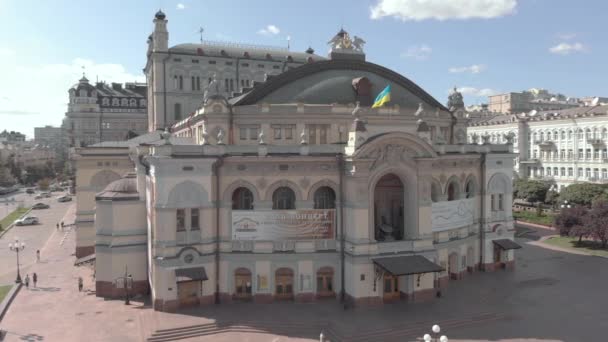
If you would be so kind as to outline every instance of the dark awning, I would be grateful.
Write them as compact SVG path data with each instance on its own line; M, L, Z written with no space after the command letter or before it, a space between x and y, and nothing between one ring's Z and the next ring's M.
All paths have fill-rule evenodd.
M183 277L188 278L191 280L201 280L205 281L208 280L205 269L204 267L194 267L190 268L186 268L176 269L175 272L175 276L178 277Z
M509 239L499 239L497 240L493 240L493 243L500 247L501 249L506 250L518 249L522 248L521 245L520 245Z
M387 272L395 276L439 272L444 271L442 267L432 262L425 257L420 255L414 255L412 256L404 256L380 258L373 259L373 262Z

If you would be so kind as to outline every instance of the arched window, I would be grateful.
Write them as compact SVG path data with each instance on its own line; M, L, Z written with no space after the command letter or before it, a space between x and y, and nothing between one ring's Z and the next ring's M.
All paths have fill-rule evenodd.
M119 102L120 103L118 98L114 98L113 100L112 98L112 105L115 106L119 106Z
M590 129L588 127L586 130L586 138L587 140L591 140L592 138L592 134Z
M232 210L253 210L253 201L254 201L252 192L248 189L244 187L239 187L233 192L232 199Z
M137 106L137 102L136 99L131 99L129 104L130 104L131 107L133 107Z
M566 131L561 131L561 140L565 140L566 137L565 132Z
M325 186L316 190L314 194L314 209L334 209L336 206L336 202L335 204L336 198L335 193L332 188Z
M183 76L181 75L177 78L179 78L179 84L178 82L179 90L183 90Z
M583 140L583 130L581 129L579 129L577 133L578 133L578 140Z
M466 198L471 198L475 197L475 190L476 192L475 185L473 179L470 179L466 184L466 190L465 188L466 194Z
M603 127L602 132L601 138L603 139L607 139L607 136L608 132L606 128L604 128Z
M432 182L431 187L431 198L432 202L439 202L441 194L442 194L441 188L436 182Z
M273 196L273 210L284 210L295 209L295 194L293 190L288 187L280 187L274 191Z
M128 106L128 100L125 98L124 97L121 101L121 106L125 107Z
M174 116L175 120L181 120L182 116L182 112L181 103L175 103L174 106Z
M459 191L458 190L458 185L457 183L453 181L454 182L450 182L447 189L448 201L450 201L457 200Z
M141 99L140 102L140 106L144 107L145 105L146 107L146 101L145 99Z
M540 135L540 140L541 142L544 141L544 132L541 132Z
M110 103L109 98L103 98L102 101L102 105L107 106L109 106Z
M79 91L79 96L82 97L87 97L87 91L83 89Z
M558 139L558 132L556 131L554 131L553 138L554 141L557 141Z

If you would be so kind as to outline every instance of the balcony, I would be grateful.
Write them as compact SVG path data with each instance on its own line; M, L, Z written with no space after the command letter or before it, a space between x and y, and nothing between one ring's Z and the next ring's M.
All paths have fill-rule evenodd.
M538 164L541 162L537 159L535 158L533 159L521 160L520 163L523 164Z
M549 140L538 140L534 142L542 149L550 149L554 147L555 145L555 143L553 141Z
M598 148L605 146L604 140L602 139L588 139L587 142L593 146L593 147L597 149Z

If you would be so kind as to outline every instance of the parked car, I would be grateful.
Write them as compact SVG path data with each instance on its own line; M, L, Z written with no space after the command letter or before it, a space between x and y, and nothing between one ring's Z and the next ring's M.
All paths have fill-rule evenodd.
M50 208L50 205L43 203L37 203L31 207L33 208L31 209L46 209Z
M42 199L45 197L40 194L37 195L33 198L36 200Z
M33 194L35 193L35 189L31 188L28 188L26 191L27 194Z
M45 198L49 198L53 196L52 195L50 192L44 192L40 194L41 196Z
M39 222L38 218L33 216L29 216L22 218L15 221L16 226L33 225L38 224Z
M65 202L72 201L72 197L65 195L64 196L58 197L58 202Z

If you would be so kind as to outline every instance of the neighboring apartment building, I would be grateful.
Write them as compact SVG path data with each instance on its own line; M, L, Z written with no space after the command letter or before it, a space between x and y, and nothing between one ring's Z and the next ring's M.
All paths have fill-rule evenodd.
M147 132L147 88L145 84L135 83L127 83L123 86L119 83L107 84L103 82L98 82L94 85L84 76L70 89L68 109L63 124L63 128L66 132L69 146L74 147L87 146L106 141L118 141L125 140L141 134Z
M518 156L515 161L515 171L521 178L535 178L555 181L558 191L572 183L583 182L608 183L608 105L602 106L580 107L555 111L534 112L522 115L506 115L502 114L472 119L467 130L469 142L499 144L507 142L506 134L511 134L515 152Z
M62 144L63 135L61 127L55 127L47 125L43 127L34 127L34 140L36 144L47 146L56 146Z
M326 58L314 54L312 47L304 52L297 52L282 48L244 44L235 44L204 41L200 44L179 44L172 47L168 46L169 34L167 30L167 22L162 14L154 20L155 29L148 39L147 63L144 70L148 83L148 98L153 99L148 108L149 116L148 129L152 131L170 126L190 115L201 106L204 90L214 78L218 83L221 96L232 97L245 90L252 88L256 82L264 82L267 76L277 75L292 68Z
M561 94L551 94L546 90L533 88L529 90L520 92L512 92L490 96L489 97L488 111L495 113L516 114L529 112L533 110L541 111L548 110L559 110L581 106L582 104L579 99L569 98Z
M315 60L247 88L238 96L225 95L225 81L216 75L202 92L201 102L190 117L165 117L166 92L150 93L152 126L175 122L165 133L155 131L123 143L104 143L77 151L77 258L95 252L96 295L119 298L123 292L113 280L124 275L125 265L132 276L133 293L150 293L155 310L172 311L181 308L229 301L309 301L338 298L363 306L403 300L416 301L433 299L452 282L479 268L488 271L514 265L513 220L511 210L513 154L509 145L482 146L466 144L466 118L461 93L451 93L448 109L406 77L381 66L366 61L362 40L342 30L331 40L330 58ZM154 18L155 28L147 70L150 83L162 74L162 59L170 60L165 15L159 11ZM375 96L388 85L392 87L391 102L380 108L370 108ZM182 93L169 95L175 100Z
M5 131L0 132L0 142L4 142L8 143L15 144L25 143L26 139L25 135L19 132L11 131L3 130Z

